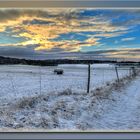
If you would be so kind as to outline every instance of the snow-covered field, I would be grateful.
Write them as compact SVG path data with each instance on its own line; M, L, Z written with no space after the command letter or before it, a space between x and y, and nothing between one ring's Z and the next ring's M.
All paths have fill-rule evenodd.
M87 87L87 65L59 65L58 67L63 69L64 71L64 75L57 75L53 73L53 72L56 67L41 67L37 66L17 65L1 65L0 68L0 90L1 88L0 96L1 100L3 98L11 98L16 98L24 96L31 96L35 94L39 94L43 93L46 94L51 92L62 91L66 89L70 89L73 91L78 91L78 92L82 91L86 91ZM113 65L105 64L96 64L91 66L91 86L90 90L92 90L98 87L105 85L106 83L117 79L115 69ZM129 70L128 69L124 70L123 69L119 69L119 77L121 78L129 74Z
M87 80L87 65L59 65L58 68L62 68L64 71L64 75L57 75L52 72L58 67L42 67L38 66L16 65L0 65L0 70L0 128L23 128L24 130L28 128L33 129L35 128L40 129L62 129L75 130L80 129L84 130L107 129L123 129L134 128L134 122L133 127L125 124L128 124L130 120L126 116L133 114L133 107L135 107L139 104L133 105L138 96L139 98L140 89L136 87L139 85L139 79L131 86L129 79L124 81L124 83L129 83L130 85L129 89L125 91L112 91L113 88L110 88L111 84L117 79L114 65L104 64L95 64L91 66L91 79L90 92L88 95L86 92ZM129 75L129 69L125 68L119 68L118 70L120 79ZM110 95L105 95L111 93L109 92L114 92ZM123 111L123 116L121 115L121 111ZM140 125L137 125L137 128L140 128ZM133 100L130 98L134 96ZM130 102L130 108L128 107ZM97 89L95 93L93 92ZM102 93L104 95L99 95ZM120 84L123 86L123 83ZM103 87L105 88L98 88Z

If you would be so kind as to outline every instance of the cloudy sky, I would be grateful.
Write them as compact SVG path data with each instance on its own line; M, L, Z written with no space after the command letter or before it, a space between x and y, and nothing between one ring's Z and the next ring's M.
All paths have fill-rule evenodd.
M123 10L103 9L105 10L97 9L66 9L61 9L3 9L0 10L0 55L15 57L20 57L37 58L41 59L42 58L57 58L56 56L62 57L67 55L71 56L79 54L94 55L98 52L107 57L120 58L133 58L140 59L140 10L127 9Z

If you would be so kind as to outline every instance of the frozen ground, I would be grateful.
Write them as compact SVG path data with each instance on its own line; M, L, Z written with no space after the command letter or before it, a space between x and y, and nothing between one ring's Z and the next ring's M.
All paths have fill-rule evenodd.
M97 124L98 128L107 129L112 129L117 130L115 129L122 130L127 130L131 129L135 131L135 130L139 130L140 132L140 85L140 77L138 76L135 80L127 85L127 87L119 92L118 91L114 91L111 96L112 96L112 99L115 99L115 102L110 103L107 108L106 110L104 107L105 112L104 113L100 118L95 121L95 126ZM100 125L98 125L98 123L96 122L100 122Z
M62 68L64 69L64 75L56 75L52 72L56 67L40 67L36 66L16 65L1 65L0 68L0 88L1 90L0 95L0 99L16 98L20 98L22 97L31 96L37 94L45 93L46 94L51 92L62 91L66 89L71 89L72 91L85 92L87 87L87 65L61 65L57 67ZM113 65L105 64L97 64L92 66L91 71L91 84L90 89L92 90L96 88L105 85L107 81L108 82L115 80L116 80L116 75L115 70ZM119 69L119 74L120 78L121 78L129 74L129 70L128 69L122 70L124 69Z
M86 92L87 72L87 66L79 65L60 65L59 67L64 69L64 75L60 76L52 74L55 67L47 67L25 66L20 65L8 66L0 66L0 86L1 90L0 95L0 128L5 129L3 128L25 129L29 128L30 129L57 130L55 129L64 130L111 130L138 129L139 131L140 125L140 103L139 105L140 97L140 89L139 85L140 83L140 79L138 75L136 79L127 78L123 78L119 85L113 82L116 80L116 76L113 65L104 64L104 65L92 65L91 82L91 91L88 95ZM126 69L119 69L119 76L122 78L129 74L129 71ZM102 88L94 89L102 86Z

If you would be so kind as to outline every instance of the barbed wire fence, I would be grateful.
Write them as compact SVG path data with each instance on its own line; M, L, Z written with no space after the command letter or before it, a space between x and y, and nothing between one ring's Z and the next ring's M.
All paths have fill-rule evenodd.
M39 86L38 95L40 95L43 93L47 93L53 91L63 91L67 89L69 89L75 91L83 91L89 93L90 91L102 86L105 86L107 82L112 82L116 80L117 80L118 83L123 77L128 76L132 77L136 75L136 74L140 72L140 68L131 66L125 67L114 66L107 68L109 67L94 67L94 65L92 65L88 64L83 67L76 67L74 66L70 68L61 68L65 70L63 75L55 75L53 72L55 67L51 67L48 72L46 77L44 77L45 72L49 70L45 66L46 71L43 70L43 77L42 74L42 67L40 66L38 67L38 71L36 71L35 76L32 76L30 80L30 71L27 71L24 76L23 81L26 76L26 80L29 79L28 83L26 83L25 88L26 90L26 85L30 87L27 88L32 88L32 86L38 87L36 86L31 81L35 81L38 76L38 81ZM7 71L7 76L10 82L9 83L12 90L10 91L13 95L16 100L20 94L24 94L24 91L19 90L20 85L22 88L23 84L22 81L19 81L17 86L17 81L15 81L15 78L19 75L13 75L12 71ZM32 91L32 93L27 94L30 95L34 92L38 92L35 90L38 88L34 88L28 91L28 92ZM0 70L1 73L3 71L1 70ZM5 72L4 69L3 72Z
M114 74L115 72L114 78L116 75L116 79L112 79L115 80L119 83L121 81L119 80L127 76L132 77L138 75L136 74L140 72L140 68L137 68L133 66L123 67L125 66L120 67L118 66L114 66ZM89 63L88 65L88 71L87 69L88 74L87 87L87 93L91 92L90 91L90 87L91 83L90 78L91 80L90 76L91 78L91 68ZM99 73L102 75L103 79L102 79L103 81L101 83L105 84L105 81L107 82L109 81L105 80L105 74L105 70L106 69L102 68L102 73ZM92 71L94 72L96 68L93 67ZM106 68L107 71L111 70L110 68ZM96 77L95 79L93 74L92 77L93 75L93 80L96 80ZM91 85L94 86L94 84ZM113 66L112 69L113 71Z

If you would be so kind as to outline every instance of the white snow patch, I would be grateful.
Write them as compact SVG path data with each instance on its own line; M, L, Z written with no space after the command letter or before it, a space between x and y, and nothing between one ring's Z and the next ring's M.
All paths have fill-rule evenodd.
M78 66L73 65L73 66L66 65L57 66L64 69L64 75L54 75L53 70L58 67L41 67L37 66L15 65L0 65L0 86L1 90L0 95L0 128L28 128L32 129L35 128L40 129L62 129L75 130L79 129L86 130L109 129L129 129L134 128L136 129L140 127L140 124L136 120L140 121L138 117L140 118L139 113L139 102L140 98L139 95L140 91L139 84L140 80L139 78L127 89L119 92L115 92L110 96L104 99L97 98L92 92L90 94L86 94L87 78L87 67L82 65ZM99 65L93 64L91 71L91 91L98 87L105 86L109 82L113 82L116 78L116 74L113 65L105 64L101 64ZM121 79L130 73L128 69L119 69L119 75ZM131 116L129 120L127 116ZM132 123L128 122L132 119Z

